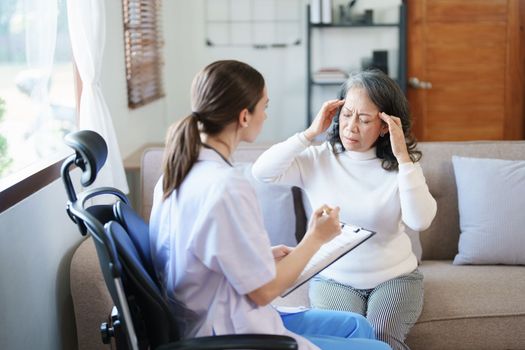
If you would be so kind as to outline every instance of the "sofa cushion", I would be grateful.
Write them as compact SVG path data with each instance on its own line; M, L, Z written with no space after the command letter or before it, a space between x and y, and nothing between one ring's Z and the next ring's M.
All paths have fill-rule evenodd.
M408 335L407 344L413 349L437 350L450 349L523 349L525 342L525 296L525 266L501 266L453 265L451 261L440 261L424 260L419 267L424 276L424 307L421 315ZM284 298L278 298L271 303L277 306L309 306L308 285L305 284Z
M461 234L460 235L458 253L454 260L454 264L525 264L525 217L522 212L525 207L525 161L517 161L462 157L455 156L452 158L457 187Z
M420 161L430 191L437 202L437 211L435 219L427 230L421 232L420 236L423 253L423 259L440 260L452 260L457 252L460 231L457 192L452 164L452 156L456 155L468 157L495 158L514 160L525 160L525 141L471 141L467 142L419 142L418 147L424 155Z
M501 266L453 265L451 261L423 261L419 268L424 275L424 305L422 313L409 335L408 344L413 348L436 349L522 349L525 342L525 297L525 266ZM424 348L418 345L425 344Z
M407 226L405 224L405 231L409 238L411 243L413 253L414 253L417 259L419 265L420 262L421 264L422 254L422 248L420 240L420 233L417 231L413 230Z
M235 167L240 169L253 186L255 190L262 213L265 228L269 236L272 245L282 244L293 247L297 245L297 243L302 237L306 231L307 221L302 199L302 195L299 188L284 185L270 184L259 181L252 176L251 167L253 163L235 163Z
M262 144L244 144L235 151L232 157L236 167L240 168L255 188L263 214L264 223L270 236L271 243L275 245L280 244L295 246L306 231L307 221L303 203L303 194L301 190L287 186L263 183L254 179L250 172L251 164L270 145ZM145 150L142 156L141 165L141 214L148 222L152 206L154 187L162 173L161 165L164 147L153 147Z
M491 317L513 315L520 315L525 316L525 266L503 266L499 265L489 266L465 265L457 266L448 261L423 261L419 268L424 276L425 300L424 308L418 322L429 322L449 319Z
M164 147L154 147L152 148L147 148L143 153L141 160L140 176L141 188L140 187L141 194L140 198L141 210L141 215L148 223L153 203L154 188L162 173L162 163Z
M70 283L71 295L74 308L76 327L78 342L78 350L109 350L111 346L102 343L99 329L102 322L108 320L112 310L113 302L105 283L97 255L95 246L92 237L85 238L75 251L72 257L70 267Z

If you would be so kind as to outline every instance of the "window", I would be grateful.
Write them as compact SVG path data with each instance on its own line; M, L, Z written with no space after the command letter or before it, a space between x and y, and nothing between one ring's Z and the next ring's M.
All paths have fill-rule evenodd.
M161 57L160 50L162 42L159 19L161 7L159 0L123 0L125 47L126 71L126 75L128 94L128 106L131 108L136 108L164 96L161 75L161 68L163 64Z
M51 164L55 163L71 152L63 141L64 135L77 129L75 76L68 30L66 0L0 0L0 191L2 206L0 212L5 209L5 192L14 193L12 186L32 174L38 173ZM53 174L59 173L54 169Z

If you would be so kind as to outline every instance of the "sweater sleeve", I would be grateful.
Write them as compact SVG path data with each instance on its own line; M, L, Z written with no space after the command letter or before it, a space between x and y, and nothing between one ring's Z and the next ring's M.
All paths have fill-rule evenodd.
M428 228L435 216L437 209L437 205L428 188L422 169L418 163L403 163L399 165L398 179L402 216L403 222L412 229L418 231L422 231Z
M303 184L299 159L301 154L312 144L306 139L302 133L299 133L294 135L282 142L274 145L264 152L255 162L252 167L252 173L255 178L266 183L279 183L294 186L304 187Z

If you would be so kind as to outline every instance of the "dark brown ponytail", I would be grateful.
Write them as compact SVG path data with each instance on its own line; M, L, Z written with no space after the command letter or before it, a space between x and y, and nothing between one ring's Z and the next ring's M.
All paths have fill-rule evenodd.
M198 157L201 145L201 141L197 123L197 118L192 115L186 117L179 122L170 126L167 133L166 139L166 143L163 162L163 199L168 198L175 189L179 187L182 182L191 169Z

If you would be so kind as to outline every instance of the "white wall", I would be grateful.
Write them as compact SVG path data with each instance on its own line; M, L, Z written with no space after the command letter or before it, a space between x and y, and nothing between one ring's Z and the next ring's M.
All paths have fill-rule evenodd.
M128 108L127 99L127 88L125 74L124 39L124 34L122 22L122 1L106 1L106 41L101 79L101 87L113 120L122 157L126 157L146 142L163 142L166 126L165 120L166 110L166 99L162 98L147 105L133 110Z
M122 156L126 157L145 142L163 142L166 129L172 122L185 116L190 112L190 85L195 74L206 65L217 59L238 59L251 64L265 76L270 98L267 121L258 141L274 141L281 140L304 128L306 124L306 0L302 0L300 15L303 30L301 34L301 45L282 48L256 49L249 47L209 47L205 45L206 30L205 23L205 0L165 0L163 4L164 52L165 61L164 72L164 82L166 97L138 109L130 110L127 105L122 18L122 6L120 1L106 1L107 23L106 44L101 82L104 95L113 119ZM373 29L326 29L314 31L312 39L314 68L321 66L339 66L348 70L359 69L362 57L371 56L372 49L384 48L389 50L389 67L395 74L397 65L397 49L398 41L396 29ZM394 22L398 20L398 7L401 0L368 0L358 2L353 12L360 13L366 8L374 8L374 20L381 22ZM323 101L336 95L337 88L315 88L314 111ZM335 8L344 1L338 0L333 2ZM334 9L334 20L338 14Z
M305 126L304 112L305 108L304 96L306 91L304 46L297 46L275 49L268 49L209 47L205 45L204 0L190 1L177 0L173 1L165 1L163 14L164 18L165 38L167 109L167 124L190 113L190 85L195 74L206 65L218 59L237 59L250 64L260 71L265 77L268 88L270 102L268 110L268 119L259 140L264 141L273 141L282 139Z
M163 4L163 14L166 64L165 69L166 99L166 125L190 113L190 87L193 77L201 68L215 60L229 58L242 60L252 65L265 76L270 98L267 121L258 141L274 141L281 140L306 127L306 50L305 46L306 32L306 4L304 0L300 15L303 28L301 45L282 48L256 49L249 47L209 47L205 45L205 0L166 0ZM397 62L393 53L397 54L397 28L381 31L373 28L369 30L363 29L323 29L323 37L314 36L313 41L315 46L314 63L326 66L336 65L348 69L359 68L360 59L364 56L371 56L374 48L386 48L392 51L389 64L394 72ZM373 8L375 12L374 20L385 22L394 22L398 20L398 12L399 0L368 0L357 2L356 13L362 12L366 8ZM335 97L337 89L323 91L314 104L316 110L320 106L322 100ZM341 2L334 1L334 8Z
M282 48L256 49L249 47L209 47L205 45L205 0L165 0L163 4L164 52L165 61L164 72L164 82L166 97L134 110L128 108L125 76L122 7L120 1L106 1L107 23L106 44L101 82L104 95L113 119L122 156L126 157L145 142L163 142L166 129L172 122L185 116L190 112L190 85L195 74L206 65L217 59L238 59L251 64L265 76L270 98L267 121L258 141L275 141L284 139L293 133L302 130L306 125L306 50L305 46L306 32L306 0L302 0L300 17L303 30L301 34L301 45ZM384 48L389 50L389 67L395 74L397 65L397 29L326 29L314 31L312 40L314 69L320 66L339 66L348 70L359 69L362 57L371 56L372 49ZM398 7L401 0L368 0L358 2L353 12L360 13L366 8L374 8L374 20L381 22L394 22L398 20ZM337 88L315 88L314 111L323 101L336 95ZM335 8L344 1L338 0L333 2Z
M69 288L69 267L72 254L81 237L75 226L68 218L65 211L66 195L61 180L57 180L0 215L0 349L38 349L42 350L73 349L77 347L75 324Z

